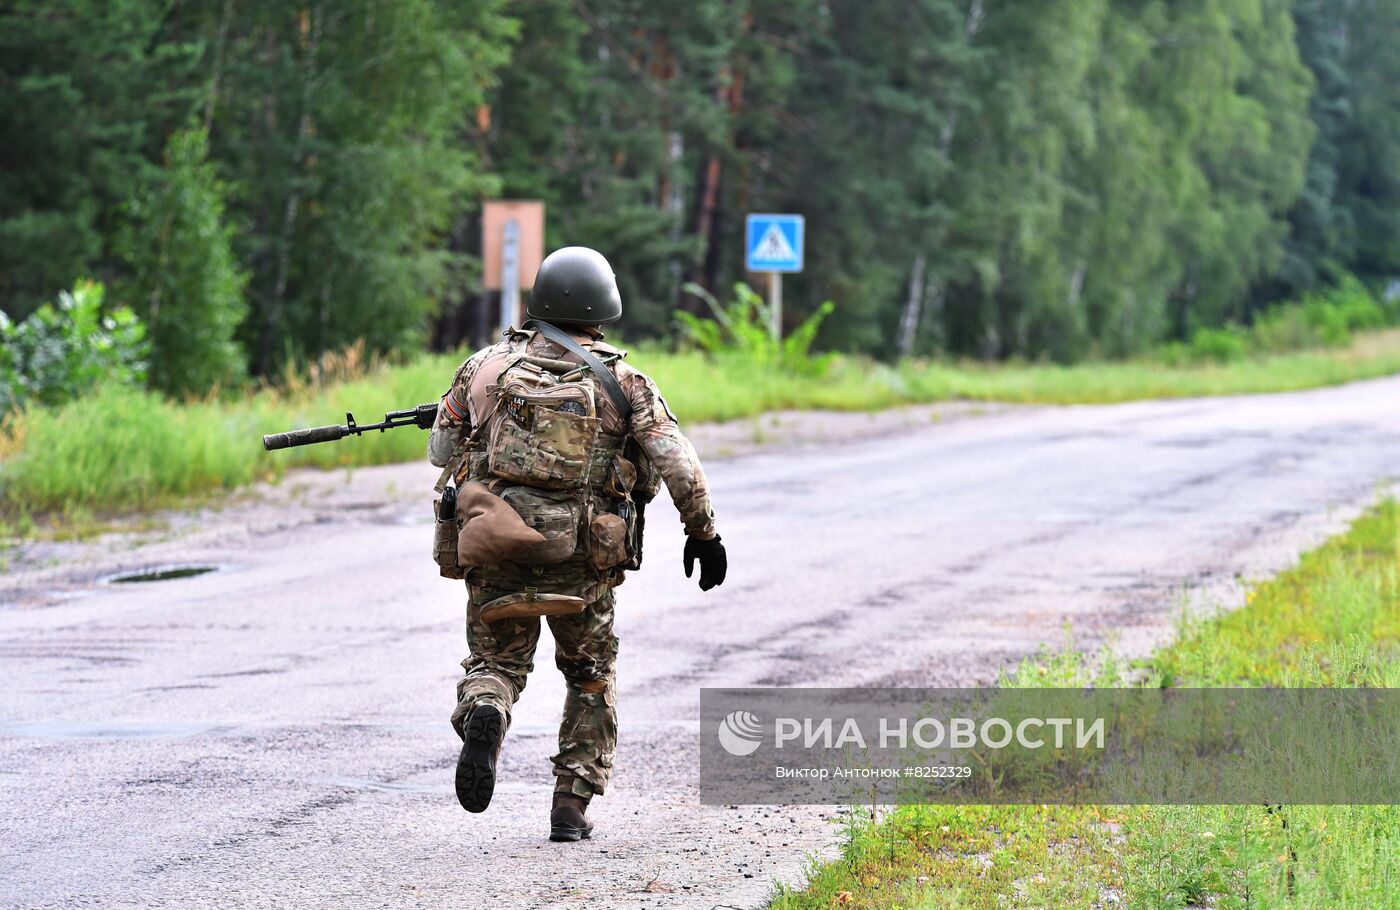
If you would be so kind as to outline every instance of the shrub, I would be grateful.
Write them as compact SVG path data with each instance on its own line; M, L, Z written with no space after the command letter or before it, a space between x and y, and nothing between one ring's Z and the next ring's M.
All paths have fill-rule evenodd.
M1383 328L1389 321L1385 310L1364 285L1353 276L1346 276L1337 287L1308 296L1302 301L1277 304L1257 316L1251 330L1252 345L1258 351L1274 353L1302 350L1312 348L1345 346L1350 340L1352 332Z
M146 347L144 326L129 309L122 306L103 313L104 288L99 282L80 281L71 292L61 292L57 304L45 304L20 323L12 323L0 312L0 416L31 404L56 406L79 396L86 396L103 387L142 384L146 374Z
M1248 347L1245 332L1237 326L1231 325L1221 328L1200 328L1194 332L1187 347L1188 358L1194 362L1231 363L1242 359L1247 355Z
M1301 305L1304 318L1317 334L1322 346L1343 346L1350 341L1350 333L1346 316L1340 308L1333 305L1327 298L1314 296L1309 298Z
M771 311L761 296L744 282L735 284L735 298L729 305L723 305L705 289L693 283L687 284L684 289L706 301L715 318L707 319L682 311L676 311L675 317L686 340L712 356L736 356L758 367L776 367L803 376L822 376L828 371L835 355L812 356L810 349L823 321L834 310L834 303L826 301L783 340L774 339L770 333Z
M1361 281L1352 276L1347 276L1339 287L1333 290L1326 298L1341 314L1348 329L1352 331L1384 328L1388 321L1387 312Z

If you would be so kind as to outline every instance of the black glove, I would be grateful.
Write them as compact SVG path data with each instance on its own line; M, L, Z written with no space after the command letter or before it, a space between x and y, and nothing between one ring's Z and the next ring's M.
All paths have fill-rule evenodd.
M720 537L717 535L711 539L703 540L692 536L688 536L683 555L686 578L691 578L695 561L699 559L701 570L699 585L702 591L707 591L722 584L725 579L727 571L727 556Z

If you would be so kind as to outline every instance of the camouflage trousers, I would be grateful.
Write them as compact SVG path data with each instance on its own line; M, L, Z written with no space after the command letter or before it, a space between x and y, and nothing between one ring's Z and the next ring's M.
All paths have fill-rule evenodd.
M552 757L557 790L588 798L605 792L616 750L615 669L618 642L613 632L614 593L608 588L581 613L546 617L556 643L555 664L564 676L567 688L559 736L559 752ZM466 625L470 656L461 663L466 675L457 685L458 703L451 720L460 737L465 719L477 704L492 704L502 711L509 725L511 709L526 684L540 635L540 618L507 619L488 624L479 620L480 607L505 592L472 585Z

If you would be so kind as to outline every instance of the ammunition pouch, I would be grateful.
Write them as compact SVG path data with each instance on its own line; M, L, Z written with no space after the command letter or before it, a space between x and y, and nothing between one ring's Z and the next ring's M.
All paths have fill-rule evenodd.
M588 561L594 569L602 572L623 564L628 561L629 528L624 516L607 512L603 512L594 516L589 524L587 539Z
M458 564L458 540L460 528L456 507L456 487L447 487L440 499L434 500L434 528L433 559L438 566L442 577L459 580L464 578L466 570Z

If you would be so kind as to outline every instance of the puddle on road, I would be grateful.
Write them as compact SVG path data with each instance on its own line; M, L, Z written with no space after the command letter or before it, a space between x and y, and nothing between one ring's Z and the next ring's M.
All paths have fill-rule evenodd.
M105 579L110 583L119 584L153 582L186 578L200 575L217 571L218 566L170 566L150 569L137 572L121 574Z

